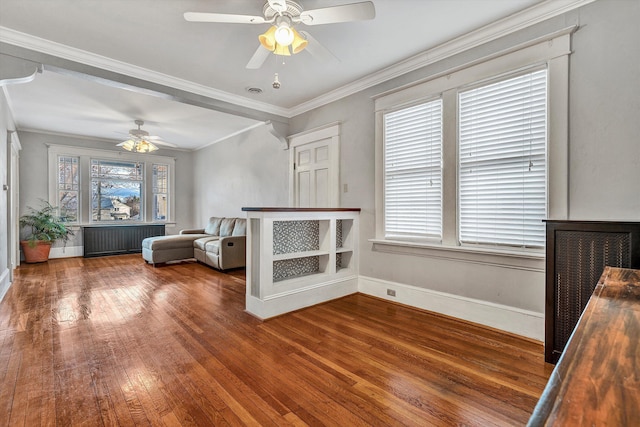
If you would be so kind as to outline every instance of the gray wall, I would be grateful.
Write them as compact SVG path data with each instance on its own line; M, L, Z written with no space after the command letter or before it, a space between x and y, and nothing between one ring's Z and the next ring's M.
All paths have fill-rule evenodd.
M195 196L193 203L196 223L199 227L203 227L210 216L245 217L245 213L241 211L241 207L254 206L288 206L288 166L289 152L282 149L277 139L263 126L194 152Z
M581 27L573 36L573 53L570 57L570 216L574 219L640 219L640 195L637 184L640 180L639 120L640 54L636 44L640 37L640 2L631 0L600 0L582 8L554 18L504 38L424 68L293 118L290 123L291 135L336 121L341 122L341 184L348 184L348 193L341 193L341 207L361 207L361 250L360 271L362 275L482 300L540 313L544 312L544 276L542 272L520 270L422 257L374 252L368 239L375 237L374 138L374 106L372 96L533 39L578 23ZM263 135L252 133L239 140L231 140L203 150L196 157L196 204L201 220L215 212L237 215L239 205L269 205L287 203L285 175L287 164L284 154L263 140ZM205 185L207 181L217 183L215 188Z
M601 0L587 6L480 47L294 118L290 124L291 132L297 132L337 120L342 121L341 182L349 184L350 193L343 194L342 205L362 207L360 274L367 276L402 283L544 313L544 276L541 272L524 271L421 257L375 253L367 240L375 236L374 211L374 104L371 96L429 76L452 67L578 23L581 28L572 36L574 53L570 57L570 160L569 169L570 191L570 218L575 219L640 219L640 194L637 184L640 180L640 107L640 51L637 46L640 35L640 1Z
M28 206L38 206L39 199L48 199L48 155L47 144L56 144L119 151L119 147L115 147L115 142L99 141L75 137L20 131L19 135L22 148L20 155L20 211L22 215ZM176 234L181 228L190 228L194 225L193 204L194 197L192 165L193 153L184 151L161 149L156 152L163 156L173 157L177 160L175 166L176 226L167 228L167 234ZM79 236L76 236L74 240L68 243L68 246L80 245Z

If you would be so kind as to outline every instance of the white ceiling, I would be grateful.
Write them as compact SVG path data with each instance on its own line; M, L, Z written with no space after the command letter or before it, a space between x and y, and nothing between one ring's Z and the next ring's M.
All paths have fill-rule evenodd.
M285 117L301 105L321 98L332 91L347 87L371 75L469 32L542 2L538 0L375 0L376 19L367 21L303 27L336 56L336 62L322 63L304 51L285 60L272 54L260 70L249 70L244 67L258 46L257 36L267 29L269 25L190 23L183 20L183 12L190 11L261 15L264 0L207 1L203 0L116 0L88 1L66 0L0 0L0 41L35 51L183 89L215 99ZM72 75L49 72L45 70L33 82L5 87L18 129L78 135L117 141L124 138L134 119L145 119L144 129L186 149L196 149L260 124L261 120L254 115L235 115L182 103ZM350 3L358 0L299 0L305 10ZM270 86L277 71L283 86L275 90ZM249 87L260 87L264 92L254 96L245 90Z

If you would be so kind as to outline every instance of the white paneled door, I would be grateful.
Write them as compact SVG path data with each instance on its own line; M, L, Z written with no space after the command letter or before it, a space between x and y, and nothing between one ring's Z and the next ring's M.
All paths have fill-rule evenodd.
M292 191L290 197L292 206L299 207L339 207L339 148L338 125L291 137L291 187Z

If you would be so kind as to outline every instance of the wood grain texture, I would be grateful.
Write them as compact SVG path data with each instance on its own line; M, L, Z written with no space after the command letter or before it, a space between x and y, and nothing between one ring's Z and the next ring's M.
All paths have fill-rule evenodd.
M606 267L561 358L558 363L529 423L532 426L552 425L561 426L640 426L640 270Z
M224 274L197 263L186 262L155 268L145 264L138 254L111 257L56 259L43 264L23 265L17 270L16 280L0 305L0 426L74 425L224 426L228 425L301 426L524 425L535 406L553 366L543 362L543 345L494 330L357 294L263 322L244 312L245 278L243 269Z

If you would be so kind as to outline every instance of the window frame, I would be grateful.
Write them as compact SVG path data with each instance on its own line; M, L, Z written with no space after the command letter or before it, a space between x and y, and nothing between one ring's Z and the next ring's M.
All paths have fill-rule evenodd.
M437 74L423 80L375 96L375 138L376 236L369 241L374 244L374 250L396 253L477 262L485 262L528 269L532 268L529 261L544 259L544 249L510 248L482 245L461 245L458 240L458 93L468 87L543 66L548 69L547 172L547 218L558 219L568 219L568 57L571 52L570 43L572 28L568 28ZM442 242L435 242L386 239L384 227L384 114L388 111L441 95L443 102L443 205Z
M426 233L425 235L421 236L414 235L410 236L403 236L402 240L427 241L433 241L438 242L442 240L442 180L443 176L442 165L443 141L442 135L443 115L442 111L443 105L442 98L437 96L426 99L421 99L408 105L403 105L398 108L385 111L383 115L383 128L386 129L387 123L387 115L422 106L436 102L439 103L440 116L439 121L440 129L439 154L439 167L437 179L440 181L439 202L439 212L441 223L438 235ZM383 172L385 176L384 186L383 190L385 199L387 191L386 178L388 172L386 168L387 162L387 151L385 146L383 157ZM401 234L388 232L385 227L385 239L388 235L397 236ZM383 220L386 225L388 217L385 210ZM432 160L433 154L429 153L429 160ZM386 198L385 200L385 209L386 207ZM425 166L426 169L430 168Z
M461 107L460 102L462 95L467 92L506 82L510 80L544 71L545 101L545 107L544 112L545 122L544 164L545 186L544 190L546 199L548 176L546 172L548 160L547 152L548 142L546 139L549 133L546 130L548 122L548 89L547 91L549 73L545 63L544 66L535 66L510 74L502 75L496 79L491 79L463 87L457 89L457 109L458 115L456 119L458 130L456 143L458 144L457 166L458 170L456 185L458 198L457 200L458 206L462 206L463 198L461 188L463 179L461 147L462 141L461 133L462 119L460 116ZM541 250L544 248L544 224L540 223L541 232L540 236L543 241L541 245L533 245L532 242L517 244L483 242L463 241L462 223L463 225L462 209L458 209L457 213L458 235L458 241L461 246L486 246L504 248L515 248ZM547 216L548 199L544 206L545 212L544 220ZM494 240L498 240L498 236L493 236Z
M58 206L58 156L78 157L79 161L79 177L80 185L78 221L68 223L74 225L111 225L157 223L171 224L175 222L174 214L175 210L175 158L150 154L144 154L128 153L102 149L96 149L73 146L50 144L48 148L48 193L49 201L53 206ZM92 221L92 209L90 205L91 197L91 160L117 160L142 163L144 176L141 200L141 209L143 217L139 220L115 221ZM167 216L166 220L154 220L152 215L153 181L152 172L153 164L163 164L168 166L168 191L167 195L169 199Z

